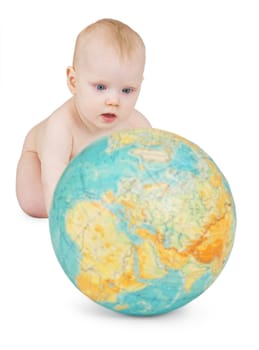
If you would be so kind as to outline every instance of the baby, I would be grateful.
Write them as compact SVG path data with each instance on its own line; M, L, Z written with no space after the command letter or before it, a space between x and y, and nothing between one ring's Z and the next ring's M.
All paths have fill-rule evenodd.
M50 116L31 129L25 139L21 157L17 166L16 191L19 204L25 213L35 217L48 217L53 194L57 183L62 173L70 161L89 144L101 137L107 135L116 130L135 128L151 128L150 124L144 116L134 108L140 92L145 63L145 46L139 35L128 26L116 20L108 19L102 19L84 29L78 36L75 47L73 65L67 68L67 83L72 97L60 107Z

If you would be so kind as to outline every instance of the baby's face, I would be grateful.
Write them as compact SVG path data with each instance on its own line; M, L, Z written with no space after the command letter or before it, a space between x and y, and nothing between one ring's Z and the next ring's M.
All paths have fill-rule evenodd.
M142 51L134 53L127 59L122 59L115 49L105 46L99 43L88 46L88 54L79 62L78 66L75 70L75 80L76 82L74 94L77 110L82 121L92 132L102 129L112 129L119 123L126 121L130 116L138 98L143 77L144 63L144 56Z

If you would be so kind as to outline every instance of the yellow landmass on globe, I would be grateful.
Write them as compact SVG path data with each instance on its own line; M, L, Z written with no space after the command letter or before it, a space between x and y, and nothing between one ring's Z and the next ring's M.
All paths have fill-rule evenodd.
M156 247L153 243L152 241L145 240L141 245L135 247L138 257L139 267L138 265L139 271L139 277L143 279L149 279L160 278L164 277L167 273L158 256Z
M80 264L80 272L77 278L77 284L79 289L93 299L97 301L104 301L115 302L118 294L124 291L134 291L144 288L145 284L137 281L134 271L134 250L131 243L125 234L121 232L117 232L115 225L115 218L114 214L97 202L89 202L83 201L78 203L67 212L66 223L66 229L72 240L77 243L82 254L82 258Z
M196 259L189 259L189 262L184 265L181 270L184 278L184 285L186 292L190 291L194 283L203 275L209 270L208 266L202 264L196 263L198 262L194 260Z
M163 150L151 150L143 148L136 148L130 153L136 156L140 157L144 160L150 162L158 162L162 163L169 162L171 158L171 154L169 154Z

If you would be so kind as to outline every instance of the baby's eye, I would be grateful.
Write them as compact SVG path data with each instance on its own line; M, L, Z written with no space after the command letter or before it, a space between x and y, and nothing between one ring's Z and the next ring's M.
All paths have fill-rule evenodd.
M128 94L129 94L135 90L132 88L123 88L122 91L123 93Z
M97 84L96 87L96 89L102 91L106 89L106 86L103 84Z

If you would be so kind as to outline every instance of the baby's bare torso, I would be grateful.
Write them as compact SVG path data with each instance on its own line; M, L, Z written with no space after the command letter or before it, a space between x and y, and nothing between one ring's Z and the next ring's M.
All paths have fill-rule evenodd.
M71 99L66 102L49 117L38 124L30 131L26 138L24 146L24 151L36 152L40 160L41 159L41 155L45 147L47 147L47 134L52 125L58 124L60 126L57 131L57 138L62 138L62 125L67 132L68 129L70 135L64 132L64 136L66 134L66 141L70 146L70 155L69 160L71 160L86 147L91 143L104 136L108 135L112 132L126 129L135 128L148 127L147 125L148 121L138 111L134 110L128 120L109 128L96 133L91 133L76 114L72 97Z

